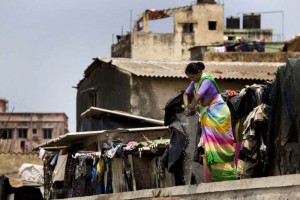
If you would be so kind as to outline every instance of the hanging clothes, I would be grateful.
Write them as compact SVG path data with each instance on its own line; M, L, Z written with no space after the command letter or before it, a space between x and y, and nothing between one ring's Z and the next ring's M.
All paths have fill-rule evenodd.
M68 155L66 154L65 150L60 150L60 152L57 159L57 163L54 169L53 174L53 184L56 181L62 181L64 180L66 164Z

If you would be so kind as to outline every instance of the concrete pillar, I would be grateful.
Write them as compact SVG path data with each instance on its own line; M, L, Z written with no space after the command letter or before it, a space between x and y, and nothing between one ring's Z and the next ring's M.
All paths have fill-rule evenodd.
M6 112L6 108L8 101L6 99L0 98L0 113L5 113Z

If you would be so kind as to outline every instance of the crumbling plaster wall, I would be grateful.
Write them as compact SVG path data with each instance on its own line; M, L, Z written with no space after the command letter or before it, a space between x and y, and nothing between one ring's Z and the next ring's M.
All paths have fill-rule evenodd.
M166 103L172 96L176 96L178 94L188 86L189 82L187 79L182 79L160 78L143 78L134 76L134 84L132 90L132 95L131 99L132 111L133 113L138 115L145 116L157 119L163 119L164 115L164 111L163 108L165 107Z
M175 48L174 52L176 57L180 57L182 61L183 60L190 60L190 54L189 49L196 45L219 44L223 44L223 25L224 27L223 16L224 12L223 9L223 5L215 4L197 4L192 6L192 11L186 11L176 12L174 15ZM193 24L193 32L189 33L184 33L183 28L184 24ZM216 21L216 30L209 30L209 21Z
M131 54L133 59L140 60L168 60L172 59L176 60L180 60L180 58L174 57L174 34L172 33L156 33L146 32L148 33L142 32L133 32L131 38L131 42L132 46L131 48L132 54Z
M219 44L223 43L223 32L224 28L223 16L224 14L223 5L217 4L197 4L192 6L192 11L179 12L174 15L175 29L175 33L182 33L182 25L186 23L193 23L194 29L195 41L194 41L196 45ZM216 21L216 30L209 30L208 23L210 21Z

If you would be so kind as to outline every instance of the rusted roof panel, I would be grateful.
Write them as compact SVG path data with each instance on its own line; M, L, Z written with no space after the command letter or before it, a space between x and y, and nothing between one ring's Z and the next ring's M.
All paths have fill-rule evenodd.
M284 63L264 62L204 62L206 66L205 73L211 75L217 79L231 79L254 80L273 80L278 67L284 65ZM172 78L187 78L184 72L185 68L190 61L180 61L176 62L164 61L144 61L122 58L97 58L98 61L107 63L110 62L115 66L120 69L127 71L137 76L145 77Z

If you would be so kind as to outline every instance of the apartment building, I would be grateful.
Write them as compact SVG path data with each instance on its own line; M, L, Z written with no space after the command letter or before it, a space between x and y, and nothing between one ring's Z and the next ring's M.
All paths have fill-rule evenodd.
M30 152L34 146L46 142L50 139L58 137L68 132L68 118L65 113L55 113L23 112L7 112L8 100L1 98L0 101L0 152L21 152L23 153Z

